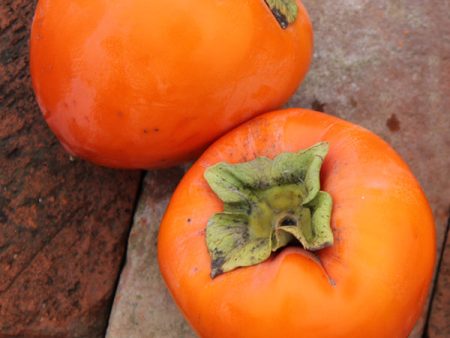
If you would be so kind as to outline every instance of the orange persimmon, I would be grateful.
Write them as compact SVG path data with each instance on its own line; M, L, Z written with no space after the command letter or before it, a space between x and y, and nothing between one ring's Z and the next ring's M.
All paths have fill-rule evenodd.
M158 241L158 257L162 274L177 304L191 325L201 337L221 338L332 337L358 338L407 337L420 315L427 297L435 262L435 234L433 217L424 193L409 168L390 146L370 131L332 116L303 109L290 109L264 114L240 126L219 139L192 166L176 189L162 221ZM262 246L245 247L241 243L261 230L241 228L247 224L261 227L263 218L253 217L257 206L261 199L272 198L265 206L271 207L268 226L292 227L296 219L281 220L277 215L296 214L282 208L311 190L307 187L297 195L291 193L297 186L315 179L309 174L289 186L289 194L280 193L286 186L282 175L291 175L296 165L301 169L306 161L314 167L317 183L332 199L331 218L326 219L334 239L328 238L311 252L294 240L288 240L288 247L274 251L259 262L252 261ZM283 161L299 154L304 158L296 164L283 166ZM265 171L274 176L275 188L264 182ZM255 199L245 204L245 193ZM315 217L315 211L311 209L309 221ZM275 231L268 229L273 243Z
M155 0L79 0L73 1L39 0L32 26L30 56L32 81L38 103L49 126L69 152L80 157L105 166L128 168L167 167L193 158L222 133L256 115L281 106L295 91L307 72L312 57L312 27L305 9L298 0L226 0L159 1Z

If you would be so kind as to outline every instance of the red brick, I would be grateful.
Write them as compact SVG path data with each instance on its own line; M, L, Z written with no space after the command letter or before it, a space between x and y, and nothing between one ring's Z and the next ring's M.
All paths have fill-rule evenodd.
M71 160L48 129L39 111L32 92L28 68L28 46L29 32L35 1L29 0L5 0L0 5L0 243L0 337L13 336L38 337L99 337L103 336L109 314L109 310L123 255L139 180L140 173L111 170L94 166L79 160Z

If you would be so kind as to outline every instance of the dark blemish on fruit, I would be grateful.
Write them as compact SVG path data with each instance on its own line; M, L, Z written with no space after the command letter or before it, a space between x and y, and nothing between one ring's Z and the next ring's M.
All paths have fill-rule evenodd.
M158 132L161 130L158 128L154 128L153 130L154 132Z
M325 112L325 109L326 103L323 103L316 99L311 103L311 106L313 110L321 112Z
M191 218L188 218L187 221L189 224L191 222Z
M386 125L389 129L392 132L396 132L400 130L400 122L396 115L392 113L391 117L386 120Z
M220 256L218 257L212 261L212 264L211 269L212 269L211 273L211 277L214 278L219 275L223 273L223 271L222 267L225 262L225 258L222 256ZM215 253L218 255L223 254L223 253L219 251Z
M148 130L147 129L143 129L143 131L146 135L148 132Z

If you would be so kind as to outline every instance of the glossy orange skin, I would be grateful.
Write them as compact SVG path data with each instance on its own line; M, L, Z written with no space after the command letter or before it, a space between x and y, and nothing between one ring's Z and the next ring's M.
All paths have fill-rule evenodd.
M308 110L292 109L262 115L228 133L211 146L191 168L176 189L162 222L158 241L161 272L176 302L190 323L201 337L221 338L238 337L248 338L335 337L352 338L407 337L421 313L432 277L435 258L435 229L430 207L418 183L408 167L389 145L369 131L334 117ZM205 242L205 229L208 219L222 208L222 204L208 186L203 177L204 169L220 161L233 163L251 160L258 156L274 157L281 152L293 152L310 147L321 140L329 142L330 150L321 170L322 190L330 193L334 202L331 223L335 239L335 245L318 252L323 268L301 248L288 248L261 264L228 272L212 280L210 276L210 261Z
M39 0L32 27L31 42L31 73L37 100L48 124L69 152L99 164L113 167L136 168L166 167L193 158L222 133L258 114L281 106L292 95L307 72L312 56L312 27L304 7L300 4L298 19L285 30L281 29L264 0L166 0L75 0L69 1Z

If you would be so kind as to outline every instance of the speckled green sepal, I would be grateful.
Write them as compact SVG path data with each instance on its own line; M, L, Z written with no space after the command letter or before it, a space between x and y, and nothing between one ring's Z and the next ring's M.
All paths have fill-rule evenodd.
M270 254L294 240L299 241L305 249L314 251L333 244L333 237L330 227L332 200L328 193L320 191L320 169L328 150L328 143L322 142L306 150L295 153L282 153L272 160L263 157L244 163L235 164L219 163L205 170L205 178L212 189L224 203L224 211L216 214L208 221L206 232L206 242L212 261L212 277L239 267L254 265L266 260Z

